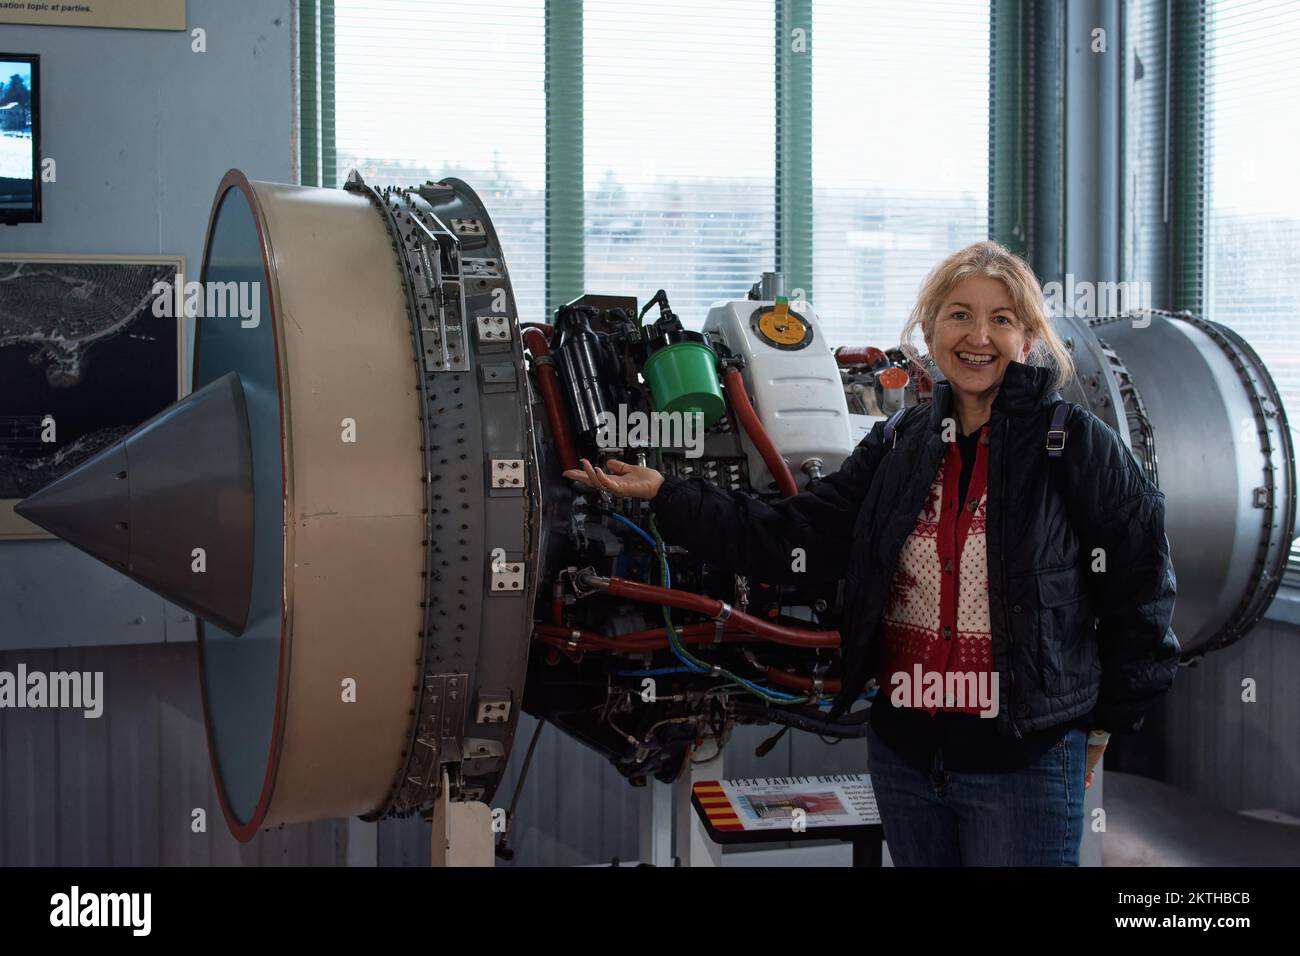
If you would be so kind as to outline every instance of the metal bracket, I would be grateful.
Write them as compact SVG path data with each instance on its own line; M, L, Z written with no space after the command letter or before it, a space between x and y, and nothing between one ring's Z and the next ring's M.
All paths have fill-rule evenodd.
M442 184L428 183L414 191L386 188L380 191L366 185L354 169L349 174L344 189L366 194L382 213L401 268L418 349L425 372L467 371L469 367L464 325L465 307L461 273L463 268L459 240L428 207L422 208L412 196L417 195L427 203L452 191Z
M481 723L505 723L510 716L512 700L510 694L482 692L478 694L476 709L476 722Z
M493 739L475 738L465 739L465 748L462 769L466 776L473 776L494 770L499 762L504 759L504 748L501 742Z
M523 459L491 459L492 488L523 488L526 473Z
M513 392L518 390L518 380L514 363L493 363L482 361L479 365L479 372L484 394L507 392Z
M425 675L420 724L415 739L415 748L394 806L395 810L415 809L436 796L442 765L461 760L460 739L463 729L468 680L467 674Z
M478 342L482 345L491 344L508 343L511 339L511 326L514 321L505 315L495 314L477 316L476 321Z
M515 562L507 561L498 567L494 567L491 574L491 594L521 594L524 590L524 566L522 562Z
M464 258L461 262L461 276L468 278L501 278L500 261L493 258Z

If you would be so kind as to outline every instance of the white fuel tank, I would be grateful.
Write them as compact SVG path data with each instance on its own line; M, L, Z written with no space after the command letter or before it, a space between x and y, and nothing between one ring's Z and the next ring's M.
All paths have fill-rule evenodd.
M850 419L852 427L855 447L869 434L877 422L886 420L887 416L875 416L850 413Z
M743 378L759 419L787 463L800 490L806 489L809 479L803 464L818 459L823 476L837 471L856 443L837 364L810 305L794 299L784 322L776 317L772 301L739 300L714 303L708 315L703 330L719 337L733 353L744 356ZM751 484L755 490L770 491L776 488L773 476L748 437L742 434L742 442L747 454Z

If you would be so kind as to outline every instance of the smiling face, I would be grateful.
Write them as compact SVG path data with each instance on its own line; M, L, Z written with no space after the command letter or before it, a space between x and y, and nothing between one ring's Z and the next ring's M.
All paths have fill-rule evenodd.
M1025 362L1034 341L1015 309L1010 292L1002 281L984 276L972 276L961 281L946 296L926 342L929 351L953 389L955 398L962 404L991 402L1011 360Z

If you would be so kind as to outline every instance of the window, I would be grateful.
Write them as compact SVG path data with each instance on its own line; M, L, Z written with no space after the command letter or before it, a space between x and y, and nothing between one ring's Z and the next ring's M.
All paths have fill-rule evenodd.
M1170 198L1166 192L1166 150L1170 144L1166 134L1166 103L1169 92L1166 70L1167 54L1165 4L1160 0L1135 0L1128 6L1126 65L1124 151L1122 172L1125 208L1123 215L1121 253L1125 280L1150 283L1152 307L1173 308L1166 267L1167 231ZM1175 143L1186 142L1192 118L1179 116Z
M1300 423L1300 180L1296 173L1296 157L1300 152L1300 6L1263 0L1225 0L1211 4L1206 43L1207 101L1207 175L1206 302L1208 317L1239 332L1261 356L1281 392L1290 422Z
M1172 5L1158 0L1131 0L1128 9L1130 63L1126 64L1125 194L1125 278L1151 283L1156 308L1191 309L1238 332L1259 354L1279 389L1294 438L1300 415L1300 244L1300 182L1293 171L1300 142L1300 6L1268 0L1220 0ZM1291 568L1300 569L1300 538L1291 547Z
M894 0L867 4L851 0L815 0L813 7L813 118L814 252L812 301L832 343L894 347L926 273L945 255L988 236L989 4L964 0Z
M555 7L551 56L581 58L581 113L548 122L546 0L507 0L487 6L468 0L442 0L435 9L417 0L335 0L331 14L321 5L319 70L303 72L303 100L319 98L320 143L303 154L336 167L323 181L339 183L354 166L371 182L409 185L454 174L482 194L503 239L522 319L546 320L548 160L584 202L581 242L562 242L567 220L553 220L552 267L589 292L633 294L642 301L662 286L686 325L699 329L713 300L740 296L776 262L777 148L776 2L666 0L649 8L636 0L590 0L578 7ZM788 235L812 237L810 297L832 342L893 346L925 273L944 254L987 235L989 3L966 0L893 0L865 5L849 0L784 0L786 18L812 17L804 53L811 58L812 122L788 123L796 157L783 172L803 207ZM318 120L304 101L303 126ZM321 74L332 56L334 83Z
M633 294L642 303L662 286L686 327L700 329L713 300L743 297L764 270L773 269L775 221L775 153L774 4L746 0L661 0L653 5L636 0L590 0L583 11L584 81L585 282L589 292Z
M409 186L454 175L468 183L481 197L500 236L522 320L544 320L545 161L544 0L499 0L489 5L467 0L441 0L435 5L416 0L335 0L337 183L355 166L369 184Z
M1251 344L1272 374L1296 438L1295 423L1300 422L1300 214L1300 189L1295 158L1300 149L1300 6L1264 0L1222 0L1208 5L1206 45L1206 237L1204 246L1205 302L1208 317L1237 331ZM1292 543L1291 567L1300 567L1300 537Z

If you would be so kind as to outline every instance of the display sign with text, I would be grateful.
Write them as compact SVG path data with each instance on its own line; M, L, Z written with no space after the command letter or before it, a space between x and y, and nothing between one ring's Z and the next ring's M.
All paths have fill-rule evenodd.
M708 781L693 784L694 797L712 827L718 831L787 830L796 825L807 829L872 825L881 823L868 774L839 774L821 776Z
M39 25L164 30L184 30L186 26L185 0L80 0L76 2L55 2L51 0L0 0L0 23Z

